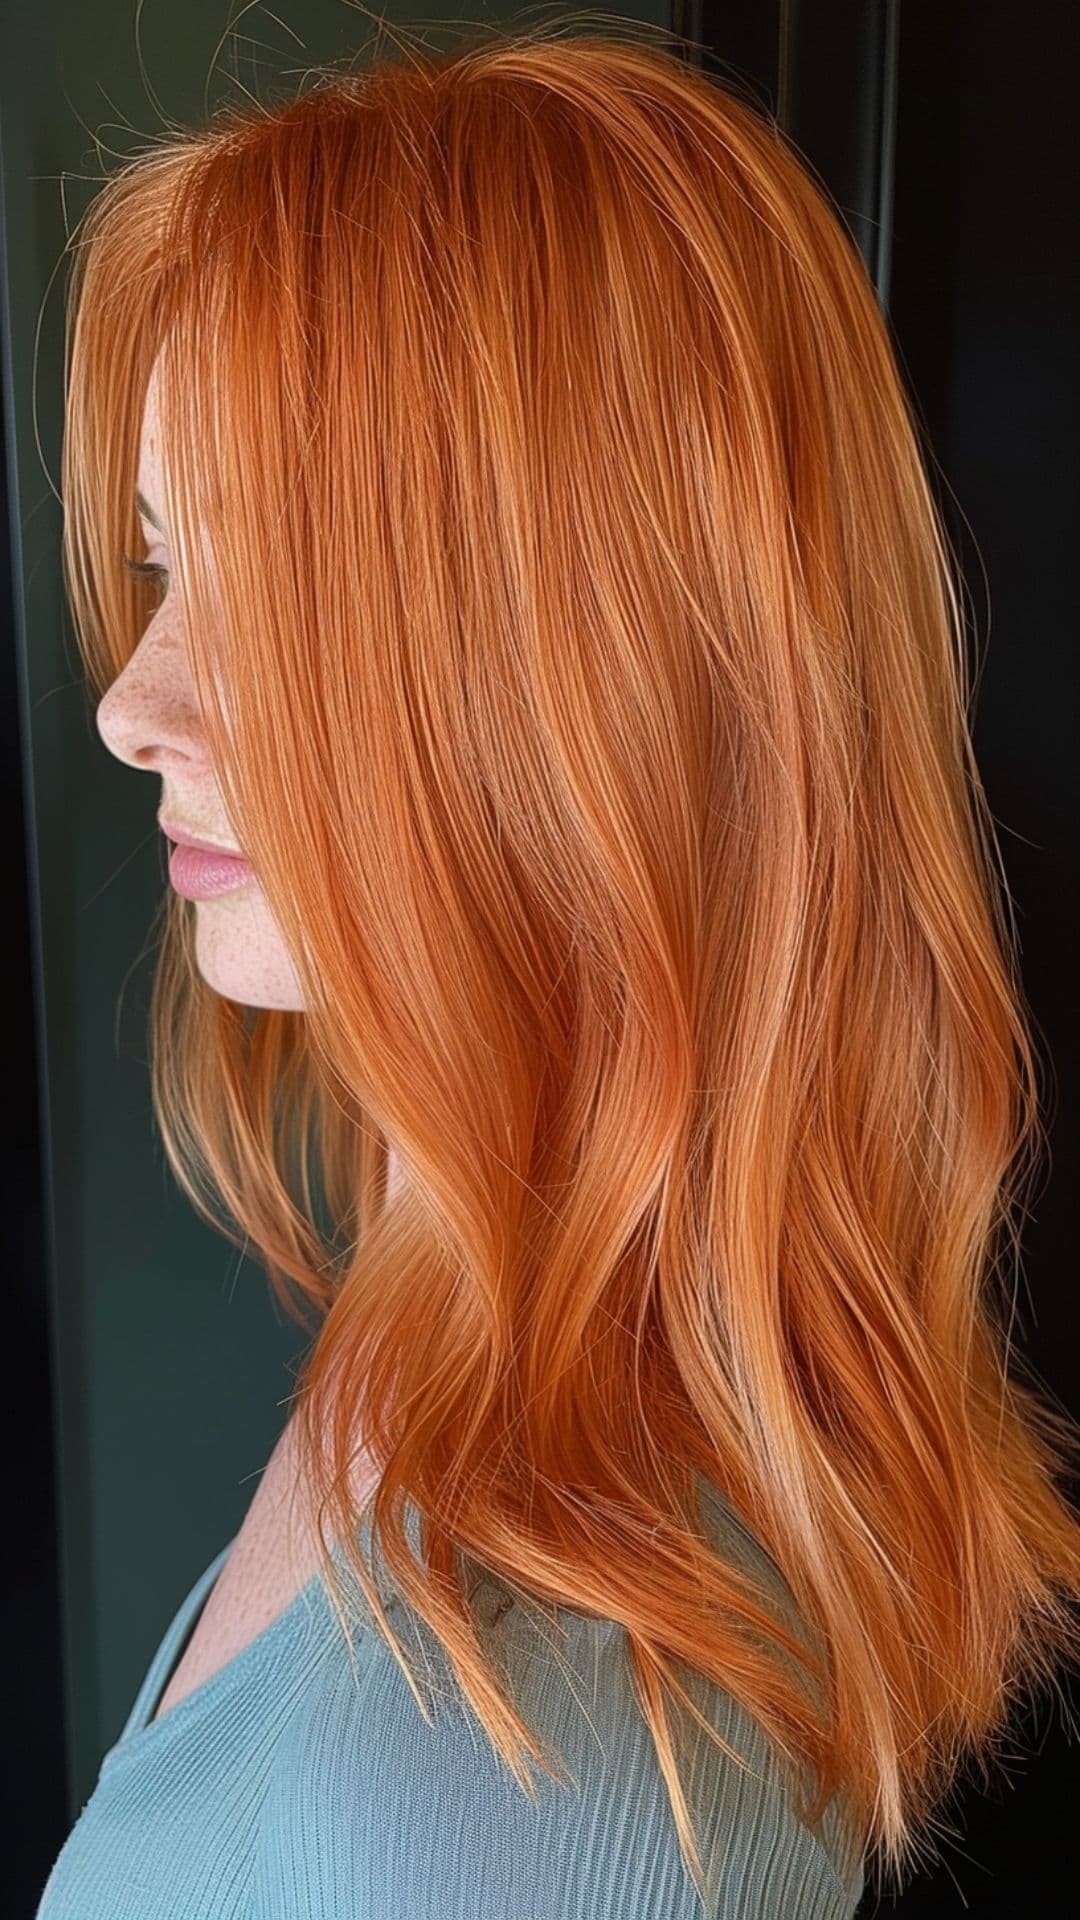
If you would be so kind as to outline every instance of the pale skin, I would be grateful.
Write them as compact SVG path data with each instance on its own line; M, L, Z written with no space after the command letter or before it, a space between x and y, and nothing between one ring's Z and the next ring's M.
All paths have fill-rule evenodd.
M97 725L105 746L123 762L161 778L160 817L227 851L242 853L225 812L202 726L177 597L171 591L169 541L162 501L162 446L155 370L149 383L141 430L137 488L154 519L142 514L147 560L161 566L163 595L131 659L97 706ZM293 1415L280 1433L226 1560L155 1709L157 1719L229 1661L280 1615L320 1566L318 1548L300 1499L289 1500L298 1484ZM196 959L201 975L219 994L247 1005L304 1011L298 975L257 878L232 892L190 904L196 916ZM353 1491L362 1502L376 1478L370 1462L361 1455ZM391 1185L400 1177L400 1168L391 1154Z

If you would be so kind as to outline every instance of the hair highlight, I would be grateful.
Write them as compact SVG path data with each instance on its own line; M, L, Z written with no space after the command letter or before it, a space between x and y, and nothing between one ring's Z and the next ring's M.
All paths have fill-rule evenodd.
M103 693L139 643L147 599L118 561L137 534L133 497L142 397L160 352L172 567L229 820L259 872L304 984L307 1012L240 1009L198 978L188 902L171 901L152 1010L154 1103L173 1171L204 1218L261 1258L280 1297L316 1331L299 1390L308 1494L371 1599L349 1475L362 1447L381 1469L370 1512L400 1590L444 1646L467 1699L526 1791L525 1756L548 1764L485 1657L464 1584L472 1560L523 1596L621 1623L690 1869L700 1870L668 1717L682 1664L730 1691L812 1781L807 1819L843 1792L854 1841L900 1872L965 1760L988 1758L1017 1700L1076 1654L1077 1522L1059 1488L1076 1436L1009 1351L1008 1255L1019 1258L1017 1215L1043 1152L1037 1073L992 825L970 744L964 626L954 574L884 320L854 243L802 159L760 111L623 22L620 38L539 27L318 77L290 101L222 110L199 131L171 129L107 180L74 236L63 478L66 582L90 676ZM704 1537L694 1475L717 1487L783 1571L815 1643L795 1637ZM404 1499L423 1515L424 1566L407 1550ZM388 1191L390 1143L408 1178Z

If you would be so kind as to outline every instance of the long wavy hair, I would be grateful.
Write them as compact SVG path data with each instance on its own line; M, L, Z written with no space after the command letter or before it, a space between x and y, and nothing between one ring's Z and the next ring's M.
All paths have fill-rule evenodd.
M313 1333L296 1394L325 1577L334 1585L327 1521L426 1714L358 1546L366 1517L401 1592L436 1634L477 1717L527 1793L526 1754L552 1769L483 1652L463 1576L476 1563L541 1604L620 1622L688 1866L700 1868L668 1716L683 1664L730 1691L815 1785L808 1819L842 1790L856 1841L898 1872L965 1761L995 1751L1016 1700L1076 1656L1080 1529L1063 1491L1076 1431L1009 1351L1020 1212L1045 1148L1039 1074L995 836L972 753L963 599L885 321L857 249L820 183L770 118L666 44L554 23L323 69L285 101L220 109L197 131L170 126L107 175L71 239L63 473L65 578L86 666L100 698L137 646L149 603L120 558L139 538L133 495L143 397L158 352L173 576L223 798L296 962L307 1010L243 1009L199 978L188 902L170 898L152 1011L154 1103L173 1171L204 1218L261 1259L281 1300ZM695 1475L721 1491L776 1563L817 1641L796 1653L702 1530ZM349 1483L362 1446L381 1470L370 1504ZM420 1560L407 1539L407 1504L423 1517Z

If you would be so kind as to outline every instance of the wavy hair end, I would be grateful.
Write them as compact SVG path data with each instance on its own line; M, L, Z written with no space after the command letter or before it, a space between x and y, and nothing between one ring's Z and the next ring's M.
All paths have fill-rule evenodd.
M148 602L119 560L138 535L133 496L143 395L159 362L173 574L222 795L297 964L307 1010L245 1009L214 993L194 967L189 902L171 899L153 1003L153 1100L173 1170L202 1215L261 1259L282 1299L314 1335L298 1389L306 1486L326 1561L327 1522L408 1673L360 1552L355 1463L365 1450L381 1475L368 1511L400 1591L439 1639L470 1706L526 1791L525 1757L549 1765L484 1654L465 1583L470 1562L541 1603L620 1623L690 1871L701 1874L668 1716L683 1665L730 1692L808 1779L807 1820L842 1792L854 1848L901 1872L965 1761L991 1755L1020 1696L1075 1656L1080 1537L1062 1488L1076 1433L1009 1352L1018 1210L1043 1150L1035 1056L992 825L971 750L964 616L914 417L870 278L828 195L773 121L666 45L557 23L331 68L273 107L228 106L197 131L172 126L108 175L72 238L63 477L65 580L90 678L103 693L137 647ZM694 1486L714 1485L782 1571L809 1631L804 1645L710 1545ZM406 1541L405 1501L423 1517L421 1561Z

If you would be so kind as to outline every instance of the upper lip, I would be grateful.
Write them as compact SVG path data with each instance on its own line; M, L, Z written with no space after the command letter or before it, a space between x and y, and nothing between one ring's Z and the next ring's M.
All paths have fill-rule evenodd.
M195 835L175 825L167 820L159 818L159 825L164 834L172 841L204 850L236 858L245 858L240 849L221 845Z

